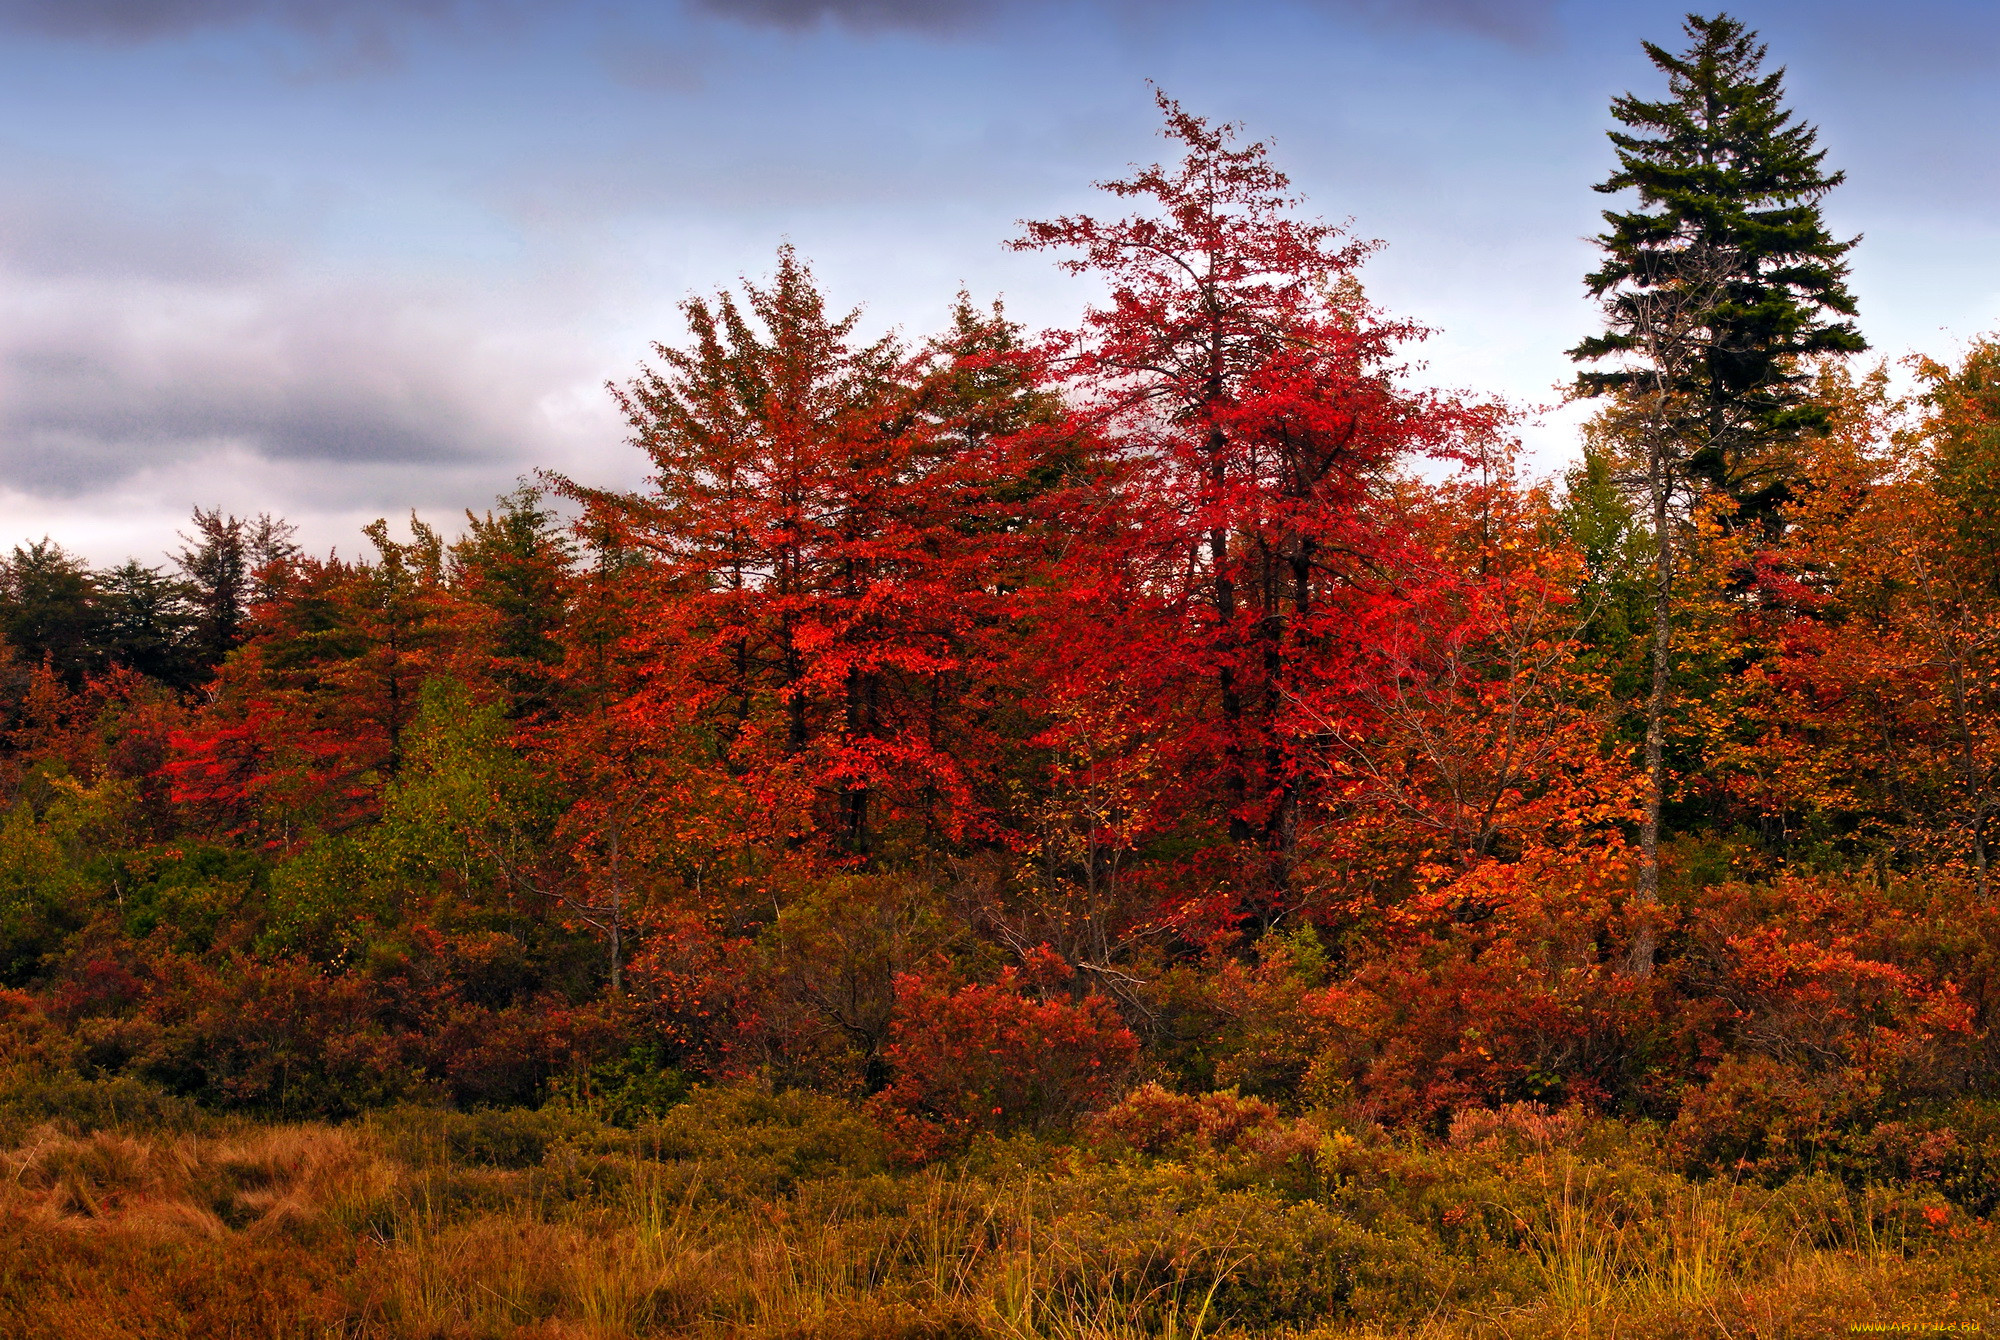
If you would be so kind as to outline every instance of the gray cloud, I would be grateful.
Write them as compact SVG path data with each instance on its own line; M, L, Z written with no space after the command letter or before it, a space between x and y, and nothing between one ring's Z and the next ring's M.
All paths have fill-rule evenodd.
M84 165L0 154L0 272L16 281L44 282L79 278L160 280L185 283L241 282L270 273L281 263L282 252L271 227L285 213L256 184L220 171L192 173L173 183L150 182L141 190Z
M138 42L245 23L269 22L321 33L356 27L379 29L411 19L447 17L468 7L459 0L0 0L0 25L52 37L115 42Z
M412 22L451 19L487 23L530 9L560 10L553 0L0 0L0 27L52 37L118 43L142 42L231 26L264 23L368 47L381 45ZM685 0L691 9L748 24L802 30L832 24L863 32L896 30L948 34L981 26L1011 11L1050 7L1050 0ZM1513 38L1537 34L1548 25L1556 0L1296 0L1302 7L1349 15L1392 26L1448 27ZM1139 20L1192 7L1174 0L1096 0L1097 6ZM614 5L610 8L647 8L638 4Z
M694 8L739 21L802 30L830 23L860 31L898 30L947 34L980 25L1005 12L1041 7L1036 0L693 0ZM1556 0L1297 0L1299 7L1355 17L1387 26L1457 28L1510 39L1538 36L1550 27ZM1168 0L1099 0L1099 5L1128 18L1142 18L1191 7Z
M536 326L553 314L503 311L504 298L453 287L286 274L233 283L0 275L0 473L13 489L48 498L75 498L112 488L136 475L222 452L275 465L293 464L335 478L368 464L421 472L482 466L502 479L560 446L542 403L554 389L595 381L595 368L572 366L574 344Z

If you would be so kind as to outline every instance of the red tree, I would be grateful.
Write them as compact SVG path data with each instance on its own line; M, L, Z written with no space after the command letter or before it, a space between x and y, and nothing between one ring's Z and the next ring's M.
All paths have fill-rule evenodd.
M1347 240L1334 225L1293 217L1297 202L1261 143L1237 145L1233 126L1211 126L1160 95L1168 135L1187 151L1178 166L1151 166L1102 188L1150 208L1114 222L1081 215L1030 224L1016 247L1079 251L1064 268L1102 277L1110 292L1066 345L1071 379L1127 460L1134 517L1110 536L1123 552L1091 557L1108 568L1068 584L1086 599L1097 598L1104 659L1131 671L1092 677L1120 685L1133 710L1176 717L1185 755L1174 771L1221 788L1229 838L1264 853L1264 877L1279 894L1290 886L1307 794L1296 746L1318 727L1300 722L1294 704L1312 695L1322 717L1347 674L1360 607L1395 594L1382 575L1404 542L1371 506L1371 492L1394 463L1411 452L1449 454L1493 427L1494 415L1403 388L1393 361L1398 344L1423 333L1414 324L1384 319L1364 302L1353 273L1375 244Z
M769 851L815 852L865 862L891 831L961 837L988 821L982 790L984 715L1014 536L1005 516L1019 472L1009 454L1010 404L1030 394L1024 379L1003 369L1010 341L1003 323L962 308L954 336L914 356L887 340L855 344L856 313L830 317L805 265L785 250L772 284L684 304L692 338L689 347L655 346L659 363L618 394L655 474L645 494L613 495L579 490L610 545L637 558L628 578L634 607L623 647L636 675L633 694L618 707L622 730L684 760L688 781L732 814L729 824Z

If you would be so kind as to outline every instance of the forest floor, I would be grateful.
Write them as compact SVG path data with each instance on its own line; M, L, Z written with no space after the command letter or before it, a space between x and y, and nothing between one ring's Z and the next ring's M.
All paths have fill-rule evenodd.
M898 1169L858 1107L806 1096L706 1090L636 1130L565 1112L388 1110L341 1125L279 1125L210 1116L132 1083L70 1084L15 1089L0 1112L0 1335L13 1340L269 1337L826 1337L830 1340L1107 1340L1143 1337L1781 1337L1978 1334L2000 1326L2000 1236L1986 1223L1917 1186L1851 1186L1811 1171L1775 1186L1678 1176L1644 1125L1498 1114L1432 1141L1307 1117L1275 1139L1148 1153L1024 1138L983 1143L942 1164Z

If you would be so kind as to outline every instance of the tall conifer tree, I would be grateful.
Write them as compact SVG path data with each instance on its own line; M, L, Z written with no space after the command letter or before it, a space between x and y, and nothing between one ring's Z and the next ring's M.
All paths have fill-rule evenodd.
M1826 411L1811 401L1811 357L1857 352L1866 347L1852 321L1857 306L1846 287L1846 255L1858 239L1838 242L1826 231L1819 206L1843 175L1826 173L1816 131L1783 107L1783 69L1763 73L1766 47L1734 17L1687 15L1683 25L1691 46L1678 56L1649 41L1643 49L1668 79L1668 99L1614 98L1611 113L1627 129L1610 131L1620 167L1595 189L1602 193L1637 192L1637 209L1604 211L1603 263L1585 282L1604 305L1607 328L1570 351L1579 362L1617 362L1579 375L1581 393L1615 396L1615 407L1599 421L1637 457L1629 485L1644 498L1654 538L1653 608L1644 754L1648 779L1631 958L1635 973L1650 973L1656 951L1651 907L1659 898L1659 848L1666 781L1665 734L1671 707L1673 607L1677 568L1675 525L1681 507L1703 492L1721 496L1724 522L1774 532L1790 492L1786 445L1826 425Z
M1657 369L1631 367L1648 360L1654 344L1647 331L1662 290L1685 290L1699 274L1698 357L1677 360L1670 389L1685 416L1683 473L1734 498L1738 523L1770 523L1787 493L1781 446L1823 425L1824 413L1811 403L1807 356L1858 352L1866 347L1853 322L1857 306L1846 285L1846 255L1859 239L1837 240L1825 228L1820 203L1845 175L1825 172L1815 127L1797 122L1783 104L1783 69L1762 72L1767 48L1736 18L1688 15L1683 26L1692 44L1679 56L1649 41L1643 49L1668 79L1669 98L1651 102L1626 93L1612 101L1612 114L1626 129L1609 132L1620 166L1596 191L1608 194L1637 191L1637 209L1604 211L1603 264L1585 280L1593 296L1606 300L1607 328L1570 351L1581 362L1623 358L1627 366L1581 372L1578 387L1587 394L1613 393L1656 380Z

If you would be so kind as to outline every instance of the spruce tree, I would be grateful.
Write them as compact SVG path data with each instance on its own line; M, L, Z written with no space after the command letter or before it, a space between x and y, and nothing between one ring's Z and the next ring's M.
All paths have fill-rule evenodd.
M1811 403L1807 357L1862 351L1844 258L1859 239L1836 241L1824 227L1820 202L1845 176L1825 171L1816 131L1783 107L1783 69L1762 73L1766 47L1734 17L1690 15L1683 24L1692 45L1680 56L1648 41L1643 48L1668 80L1669 98L1650 102L1626 93L1612 101L1611 114L1627 129L1610 131L1620 167L1595 189L1606 194L1637 191L1637 209L1604 211L1603 264L1586 281L1592 296L1605 300L1608 328L1570 351L1581 362L1620 359L1624 365L1580 373L1578 389L1593 396L1657 384L1661 369L1646 367L1658 343L1651 330L1661 297L1698 302L1698 357L1675 360L1670 390L1683 416L1680 472L1733 498L1736 524L1772 524L1786 493L1783 445L1824 425L1824 413Z
M10 557L0 561L0 632L21 660L31 665L44 662L72 688L80 686L88 675L102 670L104 619L101 591L86 564L46 537L13 549Z

